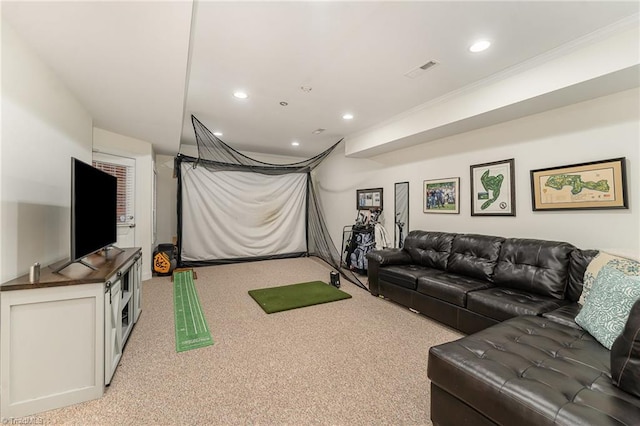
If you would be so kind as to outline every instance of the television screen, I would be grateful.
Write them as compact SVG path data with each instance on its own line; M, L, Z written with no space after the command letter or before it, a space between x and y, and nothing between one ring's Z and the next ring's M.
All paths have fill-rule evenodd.
M103 248L115 243L117 239L117 230L116 226L117 214L117 178L75 158L72 158L71 230L71 261L76 261Z

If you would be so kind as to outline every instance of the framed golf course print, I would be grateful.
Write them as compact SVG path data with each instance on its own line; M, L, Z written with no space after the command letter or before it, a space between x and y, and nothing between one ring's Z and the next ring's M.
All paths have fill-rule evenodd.
M532 205L534 211L551 210L582 209L624 209L628 208L625 171L625 157L607 160L542 169L531 171Z
M510 159L494 162L474 165L470 166L471 190L471 216L515 216L516 209L515 200L514 159Z

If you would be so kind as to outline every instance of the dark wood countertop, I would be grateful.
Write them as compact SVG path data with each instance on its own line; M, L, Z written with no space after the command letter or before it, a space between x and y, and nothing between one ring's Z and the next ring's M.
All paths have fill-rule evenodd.
M52 272L65 263L61 262L45 267L41 267L40 280L35 283L30 283L28 274L22 276L7 282L0 285L0 291L20 290L85 284L105 282L108 277L109 277L141 252L141 248L135 246L134 248L114 249L108 251L106 256L102 253L92 255L82 259L87 263L99 269L93 270L79 263L72 263L59 273Z

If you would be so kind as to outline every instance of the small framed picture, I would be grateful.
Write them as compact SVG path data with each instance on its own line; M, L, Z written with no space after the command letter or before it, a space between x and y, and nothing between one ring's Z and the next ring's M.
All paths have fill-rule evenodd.
M432 213L455 214L459 214L459 193L460 177L449 178L430 180L424 180L423 197L423 209L424 213Z
M471 190L471 216L516 216L515 193L514 164L514 159L509 159L495 162L474 165L470 166Z
M572 210L595 209L628 209L625 169L625 157L614 159L549 168L531 171L532 205L534 211L543 210Z
M369 210L378 209L382 210L383 206L383 188L374 188L372 189L361 189L357 190L357 210Z

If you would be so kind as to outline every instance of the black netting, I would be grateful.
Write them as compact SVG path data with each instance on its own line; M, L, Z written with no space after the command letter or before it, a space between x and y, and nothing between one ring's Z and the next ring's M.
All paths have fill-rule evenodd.
M182 216L181 211L182 201L181 178L181 162L191 163L193 167L203 167L213 172L220 171L236 171L251 172L269 175L279 175L291 173L307 173L307 213L306 217L307 237L307 255L321 259L337 270L349 281L366 290L368 289L351 270L342 267L341 256L333 242L327 228L323 213L313 182L311 172L316 167L334 150L341 140L323 152L309 159L295 163L283 164L272 164L253 159L232 148L214 135L196 118L192 115L192 121L198 149L198 158L178 155L175 169L178 175L178 252L179 264L184 265L181 258L182 238ZM256 260L258 259L235 259L234 261Z
M250 171L265 174L307 173L311 171L321 163L334 149L341 141L341 140L323 152L309 159L295 163L283 164L272 164L253 159L232 148L214 135L196 118L192 114L192 122L196 139L198 151L198 160L205 163L207 168L215 171L228 170Z

